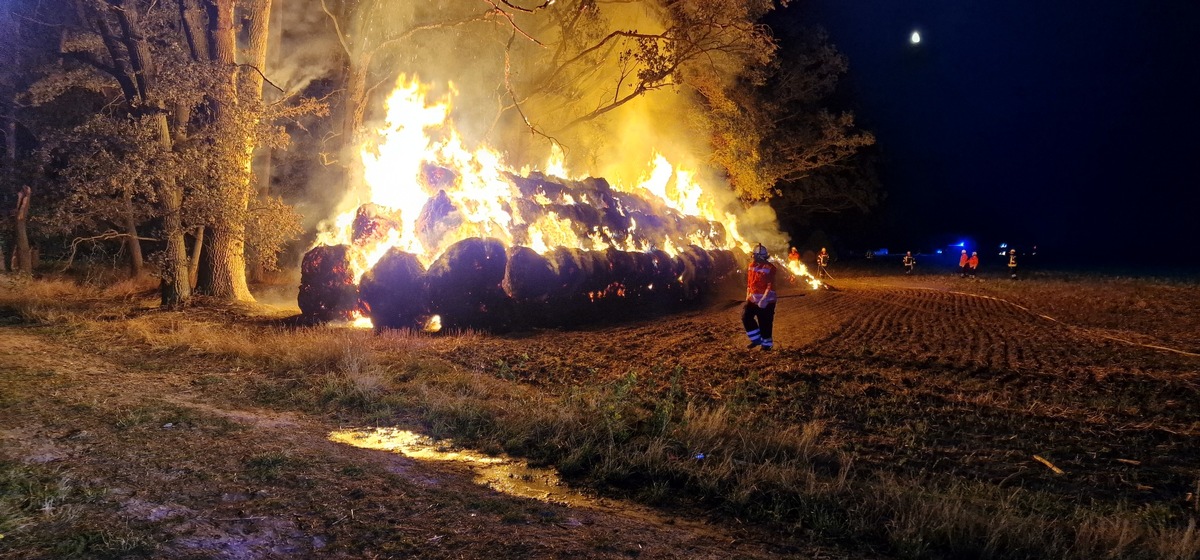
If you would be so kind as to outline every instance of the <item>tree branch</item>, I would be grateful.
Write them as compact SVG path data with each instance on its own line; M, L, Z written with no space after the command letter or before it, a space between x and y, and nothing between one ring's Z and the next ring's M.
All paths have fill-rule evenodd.
M121 233L111 230L102 234L90 237L74 239L71 244L71 249L66 259L66 263L59 272L65 272L70 269L73 263L73 259L77 251L78 245L84 242L95 242L121 238L126 237L141 241L159 241L155 238L149 238L139 237L126 233Z
M519 33L535 44L545 47L545 45L527 33L518 26L511 14L501 8L493 0L483 0L493 7L493 13L498 13L506 18L514 31L514 32ZM529 13L533 12L514 6L505 0L504 4L519 10Z
M522 120L531 133L544 137L554 145L563 146L556 138L550 136L533 124L523 110L517 100L511 84L511 52L510 52L512 41L515 37L515 30L505 49L504 85L506 90L513 102L512 107L516 109Z
M244 67L253 69L263 80L266 83L270 85L276 89L281 93L287 93L286 91L278 86L268 79L262 71L254 65L242 63L237 65L240 67Z
M335 33L339 42L346 53L348 57L353 54L345 39L345 37L341 29L340 24L338 19L328 8L325 0L321 0L321 6L323 11L330 19L334 27Z

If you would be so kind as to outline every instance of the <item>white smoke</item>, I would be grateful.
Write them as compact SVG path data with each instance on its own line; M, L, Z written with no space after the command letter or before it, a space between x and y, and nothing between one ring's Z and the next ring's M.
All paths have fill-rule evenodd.
M698 172L711 200L735 213L744 238L775 248L787 247L787 237L779 232L773 211L765 203L746 209L730 189L727 180L709 165L707 136L696 129L692 116L705 109L688 87L663 88L646 94L594 120L563 130L567 120L619 94L616 77L621 75L619 51L579 73L572 89L529 96L516 111L506 84L512 85L519 96L527 94L560 42L580 37L559 38L545 11L530 15L515 13L513 21L492 13L492 4L481 0L446 0L423 2L400 0L359 0L353 17L339 20L340 40L331 18L318 0L294 1L283 8L281 58L270 76L283 88L294 92L319 79L335 76L347 65L369 60L368 87L372 88L363 123L369 131L383 114L383 102L399 75L416 76L435 87L434 96L453 89L455 96L453 121L466 141L490 145L503 153L512 168L540 167L551 151L552 142L540 133L549 134L565 148L568 168L575 174L603 177L613 183L634 184L647 173L656 153L664 155L672 164ZM663 8L657 1L627 3L582 3L597 9L593 41L613 28L654 33L664 29ZM356 158L359 146L347 146L339 158ZM550 6L549 11L581 4L567 1ZM329 9L342 8L327 0Z

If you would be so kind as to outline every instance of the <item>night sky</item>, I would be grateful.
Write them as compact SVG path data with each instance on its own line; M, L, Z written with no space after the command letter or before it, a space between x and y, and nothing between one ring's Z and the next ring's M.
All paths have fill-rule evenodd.
M851 63L843 88L862 125L876 133L883 158L881 173L888 199L876 213L878 229L868 236L875 245L896 250L928 247L963 237L988 250L1003 241L1024 248L1035 243L1048 255L1089 258L1094 262L1192 264L1200 259L1200 51L1200 1L1184 0L1064 2L1021 0L999 2L931 0L883 2L868 0L811 0L796 6L810 23L820 24ZM922 43L913 46L908 39L914 30L921 31Z

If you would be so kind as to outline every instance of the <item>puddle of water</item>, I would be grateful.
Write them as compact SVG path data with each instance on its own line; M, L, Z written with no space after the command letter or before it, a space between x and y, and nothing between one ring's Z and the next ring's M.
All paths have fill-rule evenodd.
M434 441L429 437L409 431L382 427L334 431L328 436L331 441L361 448L388 451L418 460L452 462L467 465L475 474L475 482L493 489L510 495L571 506L598 505L593 499L569 489L553 469L531 467L526 462L502 455L494 456L471 450L454 447L450 440Z

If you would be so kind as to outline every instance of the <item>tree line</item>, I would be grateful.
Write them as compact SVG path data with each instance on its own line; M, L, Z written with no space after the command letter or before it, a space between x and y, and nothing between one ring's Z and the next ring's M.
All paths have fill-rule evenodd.
M333 170L341 191L358 189L363 180L359 151L389 82L406 67L471 75L469 89L478 93L478 133L512 149L514 159L557 145L583 161L638 107L660 103L679 108L688 129L706 145L705 162L723 176L740 199L749 202L787 195L811 211L869 203L875 191L861 183L831 189L839 168L849 166L874 137L856 127L851 113L825 107L847 62L818 31L805 31L799 40L785 41L762 21L772 10L789 9L786 2L763 0L479 0L418 3L369 0L11 0L0 11L0 134L4 137L0 201L9 212L2 232L6 268L27 273L33 269L33 240L61 240L67 267L81 243L119 243L131 276L156 275L164 308L187 306L198 293L223 301L252 301L247 276L276 266L279 253L302 233L301 218L291 203L312 191L273 192L270 171L254 162L286 147L294 133L321 129L296 157ZM326 45L328 68L319 79L294 86L273 84L270 76L287 71L294 48L271 25L294 25L306 20L312 32L290 40ZM445 60L457 56L462 68L446 68Z

